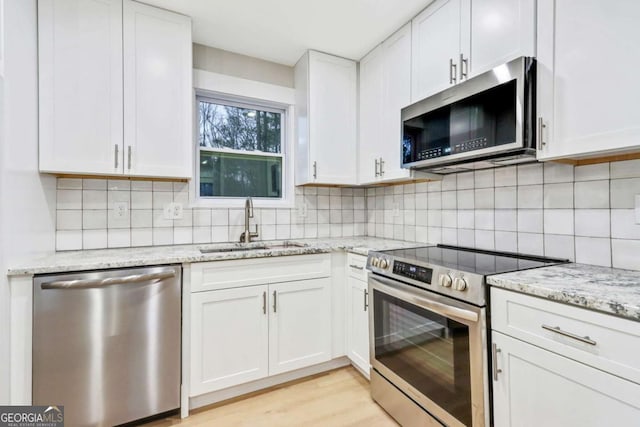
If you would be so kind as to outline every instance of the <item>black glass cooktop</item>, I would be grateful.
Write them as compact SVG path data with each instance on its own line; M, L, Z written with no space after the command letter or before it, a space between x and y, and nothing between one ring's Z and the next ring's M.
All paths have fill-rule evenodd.
M427 263L433 265L437 265L460 271L482 275L489 275L554 265L567 262L567 260L548 258L526 255L488 251L442 245L382 251L379 252L395 258L401 258L407 262Z

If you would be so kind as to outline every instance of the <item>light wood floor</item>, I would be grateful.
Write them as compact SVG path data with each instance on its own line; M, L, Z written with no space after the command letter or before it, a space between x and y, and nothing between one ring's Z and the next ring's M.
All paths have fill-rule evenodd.
M369 383L352 367L346 367L262 393L228 403L193 411L189 417L181 421L178 416L168 419L147 424L143 427L161 427L179 425L183 427L205 426L228 427L238 426L247 427L307 427L311 426L334 427L347 426L388 427L397 427L396 423L370 398Z

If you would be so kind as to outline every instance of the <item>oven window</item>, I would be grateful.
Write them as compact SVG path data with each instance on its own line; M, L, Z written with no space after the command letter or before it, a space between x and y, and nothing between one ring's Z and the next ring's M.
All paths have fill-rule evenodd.
M469 330L467 326L374 289L374 309L375 359L381 363L465 425L472 425L469 338Z

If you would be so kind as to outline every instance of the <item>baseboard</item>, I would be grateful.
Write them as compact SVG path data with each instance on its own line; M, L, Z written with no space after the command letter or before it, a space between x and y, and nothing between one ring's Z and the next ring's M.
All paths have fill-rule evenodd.
M346 356L338 358L316 365L277 375L254 381L225 389L193 397L189 398L189 406L190 410L196 409L247 394L279 385L285 383L346 366L352 364Z

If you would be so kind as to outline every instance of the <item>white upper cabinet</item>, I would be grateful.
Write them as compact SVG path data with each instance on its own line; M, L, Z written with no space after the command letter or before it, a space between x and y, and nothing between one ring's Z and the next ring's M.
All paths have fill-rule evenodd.
M629 0L614 2L606 2L602 0L538 0L537 64L538 84L538 126L544 125L538 158L543 160L560 158L604 155L631 150L637 151L640 147L640 109L637 104L640 97L640 87L637 76L640 63L638 44L640 37L640 2Z
M412 21L412 101L414 102L434 94L444 89L520 56L533 56L535 52L535 0L437 0Z
M464 0L462 19L462 40L469 40L469 77L482 73L521 56L535 56L535 0ZM466 24L466 17L470 17L470 23ZM470 36L465 33L470 28Z
M409 23L395 33L361 60L360 65L360 125L358 153L359 163L359 184L366 184L411 179L411 171L401 168L401 109L411 103L411 24Z
M124 1L124 142L126 153L125 174L138 176L191 178L192 173L192 112L193 106L191 24L190 18L129 0Z
M190 178L192 174L192 92L191 27L190 18L129 0L38 0L39 49L39 151L39 162L41 172L99 175L120 175L181 178Z
M123 126L122 55L122 0L40 0L38 4L39 63L39 165L42 172L112 174L122 173L122 132Z
M352 185L357 183L356 138L357 116L356 112L357 92L357 77L356 62L314 51L308 51L295 66L296 104L296 130L297 134L296 155L296 185L313 184L333 184Z

